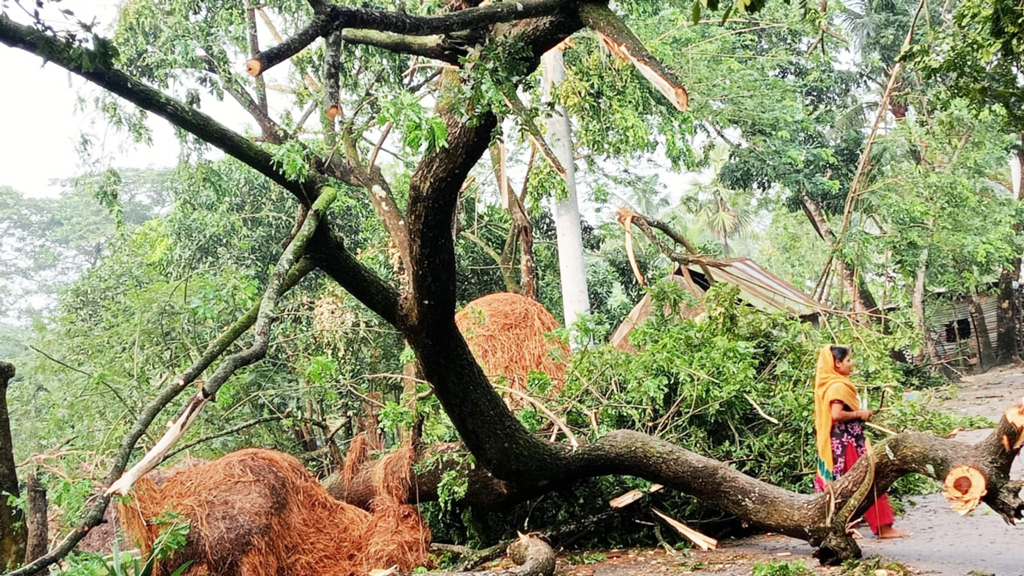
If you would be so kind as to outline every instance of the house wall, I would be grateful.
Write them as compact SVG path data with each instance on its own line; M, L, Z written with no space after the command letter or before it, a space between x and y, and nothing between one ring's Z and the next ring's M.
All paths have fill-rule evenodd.
M975 319L971 313L969 298L957 298L930 302L927 312L930 336L934 340L940 361L957 363L965 367L978 368L978 347L980 341ZM996 346L998 332L998 297L985 295L979 298L991 346ZM965 326L970 332L969 336L962 333ZM960 341L955 338L960 331Z

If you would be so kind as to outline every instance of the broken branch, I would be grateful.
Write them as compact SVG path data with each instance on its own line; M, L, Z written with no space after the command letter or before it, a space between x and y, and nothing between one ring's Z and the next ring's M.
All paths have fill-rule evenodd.
M332 4L328 9L315 15L309 24L290 38L271 48L260 52L246 63L247 71L253 76L259 76L267 70L297 54L319 38L344 29L369 30L411 36L429 36L451 33L501 23L553 14L566 4L561 0L522 0L514 2L502 2L441 15L421 16L376 10L351 8Z
M673 71L663 64L649 52L643 44L622 20L605 4L585 4L580 9L580 16L585 25L596 32L604 45L617 57L632 64L678 111L688 110L688 93Z
M333 188L325 188L306 217L300 230L284 252L275 267L258 311L254 328L254 344L247 349L227 357L210 378L187 404L181 414L170 423L168 430L157 444L131 469L109 487L104 496L109 496L114 494L125 495L135 482L162 461L169 450L182 436L227 379L239 369L263 358L269 345L270 327L274 318L274 310L280 297L284 293L289 272L298 261L315 231L323 214L337 196Z

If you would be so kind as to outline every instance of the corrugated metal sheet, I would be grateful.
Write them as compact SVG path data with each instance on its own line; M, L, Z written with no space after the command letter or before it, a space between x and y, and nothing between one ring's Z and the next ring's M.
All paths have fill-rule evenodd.
M749 258L734 258L718 261L708 267L715 281L721 281L738 286L743 300L760 310L770 312L781 312L800 317L827 312L827 308L794 286L768 271ZM702 274L699 266L693 265L688 268L693 273Z
M979 340L976 320L971 313L970 303L967 297L934 302L928 308L927 313L931 337L935 343L940 360L950 360L958 358L975 359L978 355ZM981 310L990 345L994 346L998 337L998 299L992 296L979 296ZM969 326L970 332L969 338L960 333L961 338L958 342L953 326L957 321L959 326ZM951 339L949 332L953 332Z

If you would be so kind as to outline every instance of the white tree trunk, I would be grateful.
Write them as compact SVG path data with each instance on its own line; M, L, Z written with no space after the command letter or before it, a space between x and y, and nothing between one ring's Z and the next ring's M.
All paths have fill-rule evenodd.
M554 212L565 325L570 328L580 315L590 311L581 229L581 220L577 199L570 124L564 108L557 104L553 113L548 120L548 142L566 172L567 198L554 198ZM542 59L544 95L546 101L552 100L554 88L564 79L564 66L562 51L556 47L545 54Z

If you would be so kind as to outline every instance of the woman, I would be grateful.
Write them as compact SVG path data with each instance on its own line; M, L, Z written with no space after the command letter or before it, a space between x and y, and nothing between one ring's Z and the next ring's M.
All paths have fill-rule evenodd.
M863 423L872 417L870 410L860 409L855 387L849 378L852 371L851 350L845 347L825 345L819 352L815 383L815 411L816 441L818 456L818 470L814 483L816 492L823 492L827 485L849 470L865 450L865 439ZM905 532L893 528L894 515L887 494L882 494L864 516L872 531L880 538L898 538L908 536Z

